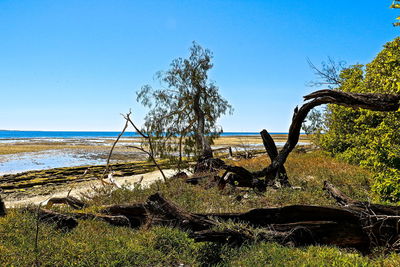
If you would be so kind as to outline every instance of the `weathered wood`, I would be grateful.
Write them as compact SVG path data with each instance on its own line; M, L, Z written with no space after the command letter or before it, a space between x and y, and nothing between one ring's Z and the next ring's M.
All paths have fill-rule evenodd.
M370 240L370 246L379 246L392 247L393 250L400 251L400 206L394 206L375 204L367 202L357 201L352 199L346 195L329 182L325 181L323 189L327 191L337 202L340 206L344 206L355 214L358 214L360 219L360 223Z
M115 215L115 216L100 214L79 213L68 213L67 215L72 217L76 219L89 220L98 220L106 222L111 225L116 226L131 227L130 221L129 220L126 216L120 215Z
M173 203L167 200L161 195L157 193L150 196L145 203L145 207L148 213L148 219L147 224L157 224L170 225L193 231L197 231L207 229L216 225L216 221L210 220L204 216L200 216L185 211Z
M148 217L147 212L143 204L133 204L131 205L112 205L104 207L101 211L101 213L106 214L112 216L123 216L127 218L131 227L139 227L145 223Z
M233 157L232 147L230 146L229 145L228 150L229 157Z
M274 141L270 134L265 129L260 132L263 142L263 144L271 160L272 163L278 155L278 151ZM283 165L278 167L276 171L272 176L273 177L266 177L267 183L272 180L274 179L279 182L281 186L285 186L289 187L291 186L288 180L288 178L285 167Z
M375 93L352 93L335 90L323 89L325 90L319 90L305 96L304 95L304 100L316 99L320 99L321 102L346 106L354 108L356 107L376 111L397 111L400 107L400 95L383 94Z
M181 228L189 232L196 241L205 241L218 242L239 245L246 241L257 241L261 240L272 241L282 244L300 246L312 244L331 245L342 247L352 247L364 252L376 246L396 247L400 240L400 230L399 226L400 216L392 215L377 215L374 211L381 212L389 211L395 215L399 207L390 207L386 209L380 206L369 206L373 209L365 209L364 203L352 200L329 183L328 190L332 191L345 207L338 208L318 206L296 205L277 208L262 208L250 210L244 213L205 213L197 214L186 211L157 193L148 197L147 201L142 204L104 206L100 214L75 213L66 215L43 209L30 208L30 212L39 212L39 220L47 222L55 222L58 228L73 229L77 224L75 218L82 219L97 219L105 221L113 225L119 226L136 227L158 225L164 225ZM243 223L249 226L242 226L238 229L215 230L224 221L230 221Z
M74 209L81 209L85 207L86 205L87 204L83 202L75 197L69 196L65 197L56 197L49 199L46 205L47 210L48 209L50 208L55 204L64 204L68 205Z
M369 247L369 238L356 225L326 221L317 221L313 222L302 222L290 224L271 225L264 230L253 231L245 228L241 231L227 229L218 231L212 230L206 230L195 232L190 235L195 241L200 242L207 241L211 242L226 243L236 245L240 245L245 241L272 241L284 245L290 245L299 246L320 244L325 245L333 245L341 247L350 247L355 248L361 251L368 251Z
M221 167L225 165L225 163L223 160L216 158L212 158L208 157L206 158L200 157L196 164L194 168L194 173L211 172L221 169Z
M75 228L78 224L77 220L73 218L70 216L53 211L45 209L33 207L30 207L26 208L26 211L38 215L38 218L41 222L54 224L57 229L59 229L69 231Z
M6 208L4 203L0 195L0 217L2 217L6 215Z
M242 213L219 213L195 214L199 216L204 216L220 220L228 220L244 222L254 227L266 227L272 224L283 224L310 221L323 221L344 222L348 222L354 224L359 224L359 217L350 210L342 208L336 208L320 206L300 205L294 205L290 206L286 206L277 208L261 208L249 210L248 212Z
M327 191L337 202L341 206L348 207L355 211L359 211L369 213L373 215L400 216L400 206L395 206L376 204L354 200L349 197L342 192L332 184L327 181L324 181L324 185L323 189Z
M189 177L186 172L182 171L179 172L173 175L170 179L183 179L181 178L185 179Z

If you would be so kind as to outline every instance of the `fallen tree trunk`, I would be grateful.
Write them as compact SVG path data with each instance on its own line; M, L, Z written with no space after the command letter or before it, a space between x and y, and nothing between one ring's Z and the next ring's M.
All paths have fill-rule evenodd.
M159 225L163 225L181 228L190 232L192 237L197 241L206 241L221 242L238 245L246 241L258 241L262 240L273 241L283 244L290 243L296 245L319 244L334 245L342 247L351 247L366 251L369 246L369 241L360 224L359 218L350 211L343 209L324 207L296 205L279 208L254 209L244 213L228 213L220 214L216 213L202 214L189 213L157 193L150 196L144 204L117 206L111 206L103 211L111 215L123 214L129 218L133 216L140 223L132 227ZM227 229L219 231L213 230L224 221L231 221L245 223L253 228L264 229L255 231L248 229L237 230Z
M366 209L359 203L365 203L352 200L335 188L331 184L325 183L327 187L345 207L336 208L330 207L302 205L295 205L276 208L263 208L253 209L243 213L193 213L186 211L157 193L148 197L147 201L143 204L121 205L113 205L104 207L99 215L82 213L62 214L50 210L30 208L29 211L38 214L39 221L55 223L57 228L70 230L77 226L77 219L98 219L115 226L138 227L150 227L154 225L162 225L179 228L189 232L196 241L208 241L239 245L246 241L273 241L285 245L303 246L312 244L329 245L355 248L363 252L367 252L372 248L378 246L385 246L397 251L400 242L399 229L400 216L394 215L398 213L400 207L395 207L370 204L371 209ZM231 223L224 225L224 221L237 223L234 229L230 229Z
M240 244L247 240L253 241L262 240L274 241L284 245L290 242L295 245L319 244L332 245L343 247L352 247L364 251L368 249L370 244L369 239L361 226L359 218L349 210L326 207L295 205L279 208L275 208L253 209L246 213L214 214L195 214L183 210L173 203L165 199L160 194L156 194L149 197L145 205L148 218L146 222L147 226L155 224L167 225L184 229L190 231L193 238L198 241L214 241L235 244ZM222 221L231 221L244 223L252 227L264 229L260 234L255 234L261 230L253 231L248 229L238 230L226 229L222 231L217 231L213 230Z
M167 200L158 193L157 193L150 196L145 203L145 207L148 214L148 219L146 224L157 224L168 225L185 229L188 229L192 231L196 231L208 229L218 224L213 220L208 219L206 216L199 215L188 212L182 209L170 201Z
M263 241L276 242L283 245L299 246L320 244L327 245L333 245L341 247L348 247L355 248L366 253L369 248L369 242L368 238L357 225L351 224L339 223L328 221L313 221L311 222L302 222L290 224L286 224L270 225L268 229L262 230L258 229L253 231L246 229L242 231L225 229L226 230L207 230L195 232L189 235L197 241L207 241L237 245L241 245L244 241Z

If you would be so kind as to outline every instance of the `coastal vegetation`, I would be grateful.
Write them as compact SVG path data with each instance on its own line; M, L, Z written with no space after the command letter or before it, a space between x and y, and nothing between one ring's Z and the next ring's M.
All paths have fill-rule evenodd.
M10 209L6 217L0 218L1 235L0 242L0 264L4 266L10 265L21 266L39 265L44 266L91 266L95 265L110 266L119 266L136 265L145 266L186 265L197 266L213 264L224 265L258 266L263 265L284 266L297 266L303 264L311 266L331 265L344 266L398 266L400 259L397 254L386 254L384 248L374 251L372 256L363 256L354 250L316 245L300 248L291 248L269 242L247 242L239 247L203 242L195 243L186 231L163 226L135 229L113 226L97 220L79 220L79 224L73 231L67 232L54 229L47 224L39 224L37 248L35 246L37 219L35 214L18 209ZM302 187L297 190L288 188L267 190L263 195L253 191L230 187L221 192L216 188L208 189L206 185L196 186L185 183L184 179L171 179L166 183L153 184L148 188L138 187L134 190L126 188L105 190L92 199L86 200L89 206L79 212L95 212L100 206L123 203L139 203L145 201L148 196L158 192L183 208L191 212L242 212L252 208L271 207L294 204L334 205L334 201L321 190L324 179L334 183L349 196L359 200L378 200L378 196L369 190L372 181L372 174L364 169L339 161L320 151L306 153L299 151L291 154L286 164L288 174L291 178L294 185ZM267 155L235 162L240 166L256 170L270 161ZM68 213L74 211L69 207L55 207L56 211ZM220 226L234 229L241 226L231 223L227 223Z
M355 109L334 105L328 105L324 115L325 119L323 125L319 120L320 129L325 129L323 134L317 134L316 142L321 148L344 161L360 165L372 170L375 175L373 189L380 195L383 200L394 202L400 201L400 111L382 112L363 109ZM400 94L400 37L384 45L384 49L377 55L373 61L365 66L360 64L341 69L335 68L333 64L323 70L325 82L333 82L334 90L353 93L367 93ZM316 122L316 117L309 120ZM335 76L335 79L328 79Z

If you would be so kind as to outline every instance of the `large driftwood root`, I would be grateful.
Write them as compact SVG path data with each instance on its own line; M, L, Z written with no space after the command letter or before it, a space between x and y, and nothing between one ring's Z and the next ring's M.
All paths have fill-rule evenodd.
M277 208L254 209L244 213L229 213L219 214L215 213L205 214L197 214L188 212L158 194L154 194L142 205L111 206L106 209L107 213L112 215L123 214L132 220L133 217L137 223L134 227L144 226L149 227L153 225L165 225L180 228L190 232L192 237L197 241L221 242L239 245L246 241L257 241L262 240L273 241L283 244L301 245L316 244L336 245L342 247L353 247L364 251L369 246L368 239L360 225L358 217L348 210L335 208L310 206L292 206ZM251 227L265 229L262 231L258 230L257 234L251 230L245 228L240 230L225 229L221 231L215 230L221 221L232 221L245 223Z
M350 210L360 218L361 225L368 236L370 240L370 246L383 246L396 251L400 251L400 206L394 206L375 204L367 202L357 201L350 198L329 182L325 181L323 190L325 190L337 201L338 205L345 207Z
M260 132L265 149L271 160L271 163L261 171L251 172L241 167L233 166L228 166L222 162L216 162L216 164L210 164L213 160L209 158L200 158L196 168L203 170L208 168L215 170L215 165L220 169L224 169L237 175L230 176L231 182L239 186L256 188L263 192L267 186L274 185L290 187L290 185L284 165L288 157L299 141L301 127L309 112L316 107L325 104L333 104L355 108L361 108L376 111L382 111L386 112L393 111L397 111L400 107L400 95L396 95L369 93L351 93L334 90L320 90L304 96L304 100L308 101L299 108L295 107L291 125L289 128L287 141L281 150L278 152L275 143L269 133L265 130Z

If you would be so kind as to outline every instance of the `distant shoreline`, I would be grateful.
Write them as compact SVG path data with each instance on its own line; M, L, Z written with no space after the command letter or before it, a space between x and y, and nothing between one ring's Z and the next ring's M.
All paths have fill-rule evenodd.
M41 138L108 138L106 137L112 138L116 137L121 133L116 131L31 131L9 130L0 130L0 139L18 139ZM260 134L257 132L225 132L220 135L225 137L232 136L257 136ZM135 132L126 132L123 137L141 137ZM289 133L283 132L271 132L270 135L286 135Z

